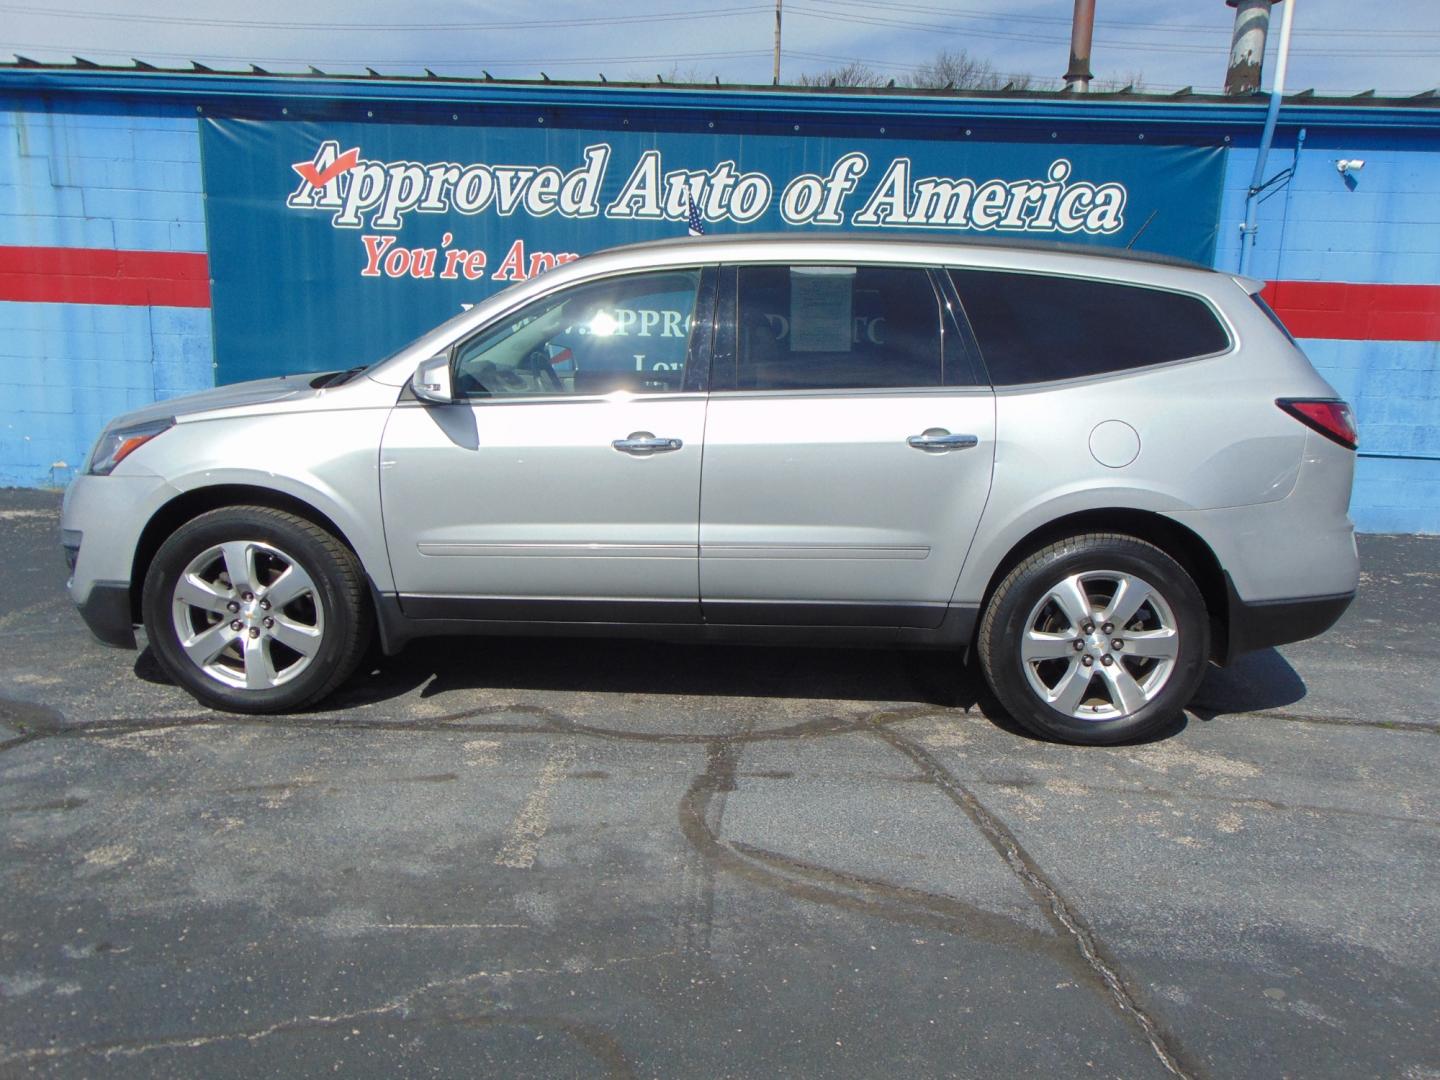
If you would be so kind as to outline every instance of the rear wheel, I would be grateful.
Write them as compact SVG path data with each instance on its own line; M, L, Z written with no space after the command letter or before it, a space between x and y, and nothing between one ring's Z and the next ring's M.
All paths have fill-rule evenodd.
M1182 566L1158 547L1129 536L1087 533L1049 545L1015 567L996 589L983 618L978 640L980 662L991 688L1013 718L1038 735L1076 743L1107 744L1145 737L1171 721L1190 700L1204 675L1209 653L1209 621L1200 591Z
M241 506L211 511L183 525L160 547L147 574L142 599L143 617L150 642L165 672L205 704L224 710L251 713L283 712L305 707L328 694L353 672L369 639L372 619L364 589L363 573L354 554L326 530L296 515L263 507Z

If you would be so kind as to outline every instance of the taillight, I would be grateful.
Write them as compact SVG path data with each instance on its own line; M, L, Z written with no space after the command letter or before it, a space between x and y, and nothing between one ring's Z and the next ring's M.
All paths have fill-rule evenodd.
M1276 404L1283 410L1307 426L1348 449L1355 450L1358 444L1358 435L1350 408L1344 401L1332 399L1297 399L1285 398L1276 400Z

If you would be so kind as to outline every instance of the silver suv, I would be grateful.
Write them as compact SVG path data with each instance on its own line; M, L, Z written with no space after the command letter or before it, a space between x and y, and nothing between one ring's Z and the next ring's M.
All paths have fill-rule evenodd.
M1055 739L1101 744L1140 737L1170 720L1190 700L1209 662L1324 632L1352 601L1359 570L1348 506L1356 440L1349 412L1257 295L1261 283L1155 258L933 238L781 235L658 242L595 254L502 292L370 367L236 385L146 408L113 421L66 495L63 523L72 597L101 641L134 648L138 622L167 673L206 705L243 712L293 711L324 698L352 673L374 634L386 654L423 635L466 633L626 636L775 643L892 644L974 655L1000 702L1024 726Z

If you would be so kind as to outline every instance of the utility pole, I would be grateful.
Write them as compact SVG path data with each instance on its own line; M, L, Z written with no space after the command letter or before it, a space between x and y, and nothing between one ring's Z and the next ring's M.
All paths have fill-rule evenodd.
M1247 95L1261 90L1262 70L1273 0L1226 0L1227 4L1236 9L1230 54L1225 83L1225 93L1231 95Z
M776 0L775 11L774 46L773 66L772 85L778 86L780 81L781 36L782 18L782 0Z
M1090 69L1095 9L1095 0L1075 0L1072 24L1072 37L1069 66L1064 76L1066 91L1083 93L1088 91L1093 74Z

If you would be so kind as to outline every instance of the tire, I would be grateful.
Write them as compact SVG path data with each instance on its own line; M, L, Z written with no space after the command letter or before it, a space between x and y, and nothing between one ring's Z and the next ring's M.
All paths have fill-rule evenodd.
M371 638L373 622L363 571L354 553L328 531L294 514L258 506L234 506L208 512L182 525L160 546L145 577L141 610L149 641L164 671L206 706L238 713L277 713L299 710L324 698L353 673Z
M1084 534L1058 541L1030 555L1005 576L986 607L976 644L983 673L1000 703L1019 724L1038 736L1076 744L1107 745L1151 736L1171 723L1195 694L1209 660L1209 618L1199 588L1182 566L1158 547L1134 537L1110 534Z

